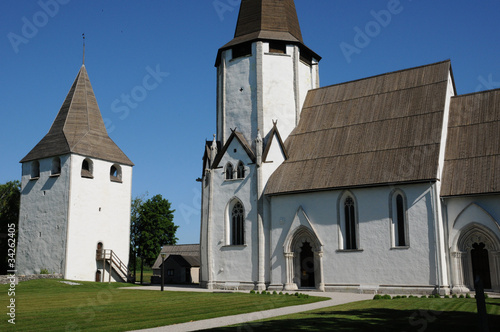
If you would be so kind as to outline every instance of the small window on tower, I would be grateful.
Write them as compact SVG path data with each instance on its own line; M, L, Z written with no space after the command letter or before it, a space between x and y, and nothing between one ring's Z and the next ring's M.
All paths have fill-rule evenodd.
M277 41L270 41L269 44L269 52L271 53L286 54L286 44L285 42Z
M119 165L115 164L111 166L110 171L110 180L114 182L122 182L122 175L121 168Z
M81 177L88 178L93 178L93 161L88 158L87 158L83 160L82 165L81 173Z
M55 157L57 158L53 158L52 162L51 175L52 176L59 176L61 172L61 161L59 157Z
M31 179L38 179L40 176L40 165L39 161L33 161L31 164Z
M246 43L242 44L236 45L232 48L232 57L233 59L241 57L248 56L252 54L252 44L250 43Z

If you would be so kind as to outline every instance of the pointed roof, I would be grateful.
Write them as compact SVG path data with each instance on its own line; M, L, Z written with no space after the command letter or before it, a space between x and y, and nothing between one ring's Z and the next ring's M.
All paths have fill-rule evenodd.
M71 153L73 153L128 165L134 165L131 161L109 137L104 124L97 102L84 65L82 65L74 82L49 131L45 136L21 161L21 163L33 160Z
M256 162L256 158L255 154L245 138L241 132L237 132L236 130L232 130L232 134L231 135L226 142L222 149L217 155L212 165L212 169L219 167L219 164L233 140L236 139L240 144L243 148L252 162Z
M295 5L293 0L242 0L241 3L234 39L222 47L219 51L217 58L216 65L220 62L220 56L222 51L235 45L258 40L271 40L284 41L297 44L307 53L311 55L318 60L322 58L304 45Z

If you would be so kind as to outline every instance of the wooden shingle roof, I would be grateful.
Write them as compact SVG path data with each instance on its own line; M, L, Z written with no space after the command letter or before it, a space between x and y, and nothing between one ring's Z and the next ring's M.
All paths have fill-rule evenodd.
M443 182L441 190L441 196L473 195L495 193L500 193L500 89L453 97L450 106L450 117L443 175Z
M113 141L109 138L91 85L84 65L82 65L74 82L49 131L45 136L20 162L23 162L65 154L73 153L119 163L126 165L134 165L131 161Z
M167 245L163 246L161 252L166 254L165 260L171 255L178 255L182 256L186 259L193 263L197 261L199 262L200 256L200 244L186 244L184 245ZM159 269L162 263L161 255L158 256L152 268L155 269ZM185 258L187 257L193 257L191 258Z
M216 67L220 61L221 51L232 47L236 45L257 40L272 40L289 42L294 44L298 44L303 52L310 54L319 61L321 57L311 50L304 44L295 5L293 0L242 0L241 4L236 28L234 38L220 49L217 56Z
M437 179L439 154L443 119L449 75L451 70L450 62L446 61L429 65L386 74L309 91L304 104L299 124L285 142L289 157L272 175L266 188L266 194L271 195L298 192L410 182L430 181Z

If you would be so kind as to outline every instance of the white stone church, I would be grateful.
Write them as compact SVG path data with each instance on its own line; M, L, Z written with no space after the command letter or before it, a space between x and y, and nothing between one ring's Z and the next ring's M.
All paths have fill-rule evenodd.
M208 288L220 288L230 283L247 289L292 290L306 288L324 291L368 291L409 293L460 292L474 289L474 277L480 276L487 290L500 292L500 89L465 95L457 95L450 60L326 87L319 86L319 56L304 44L293 0L242 0L234 39L219 49L216 60L217 76L217 134L212 142L207 142L203 161L201 235L201 284Z

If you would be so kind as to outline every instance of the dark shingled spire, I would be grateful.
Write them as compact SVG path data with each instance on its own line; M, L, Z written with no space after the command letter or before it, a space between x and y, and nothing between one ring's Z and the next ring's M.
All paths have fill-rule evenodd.
M298 44L303 51L310 54L319 61L321 57L305 46L303 41L300 27L295 5L293 0L242 0L241 3L234 39L222 47L219 51L216 62L216 66L220 61L221 52L235 45L258 40L270 40L285 41L294 44Z
M129 159L113 141L109 138L91 85L84 65L83 64L74 82L49 131L46 135L20 162L24 162L71 153L73 153L127 165L134 165Z

